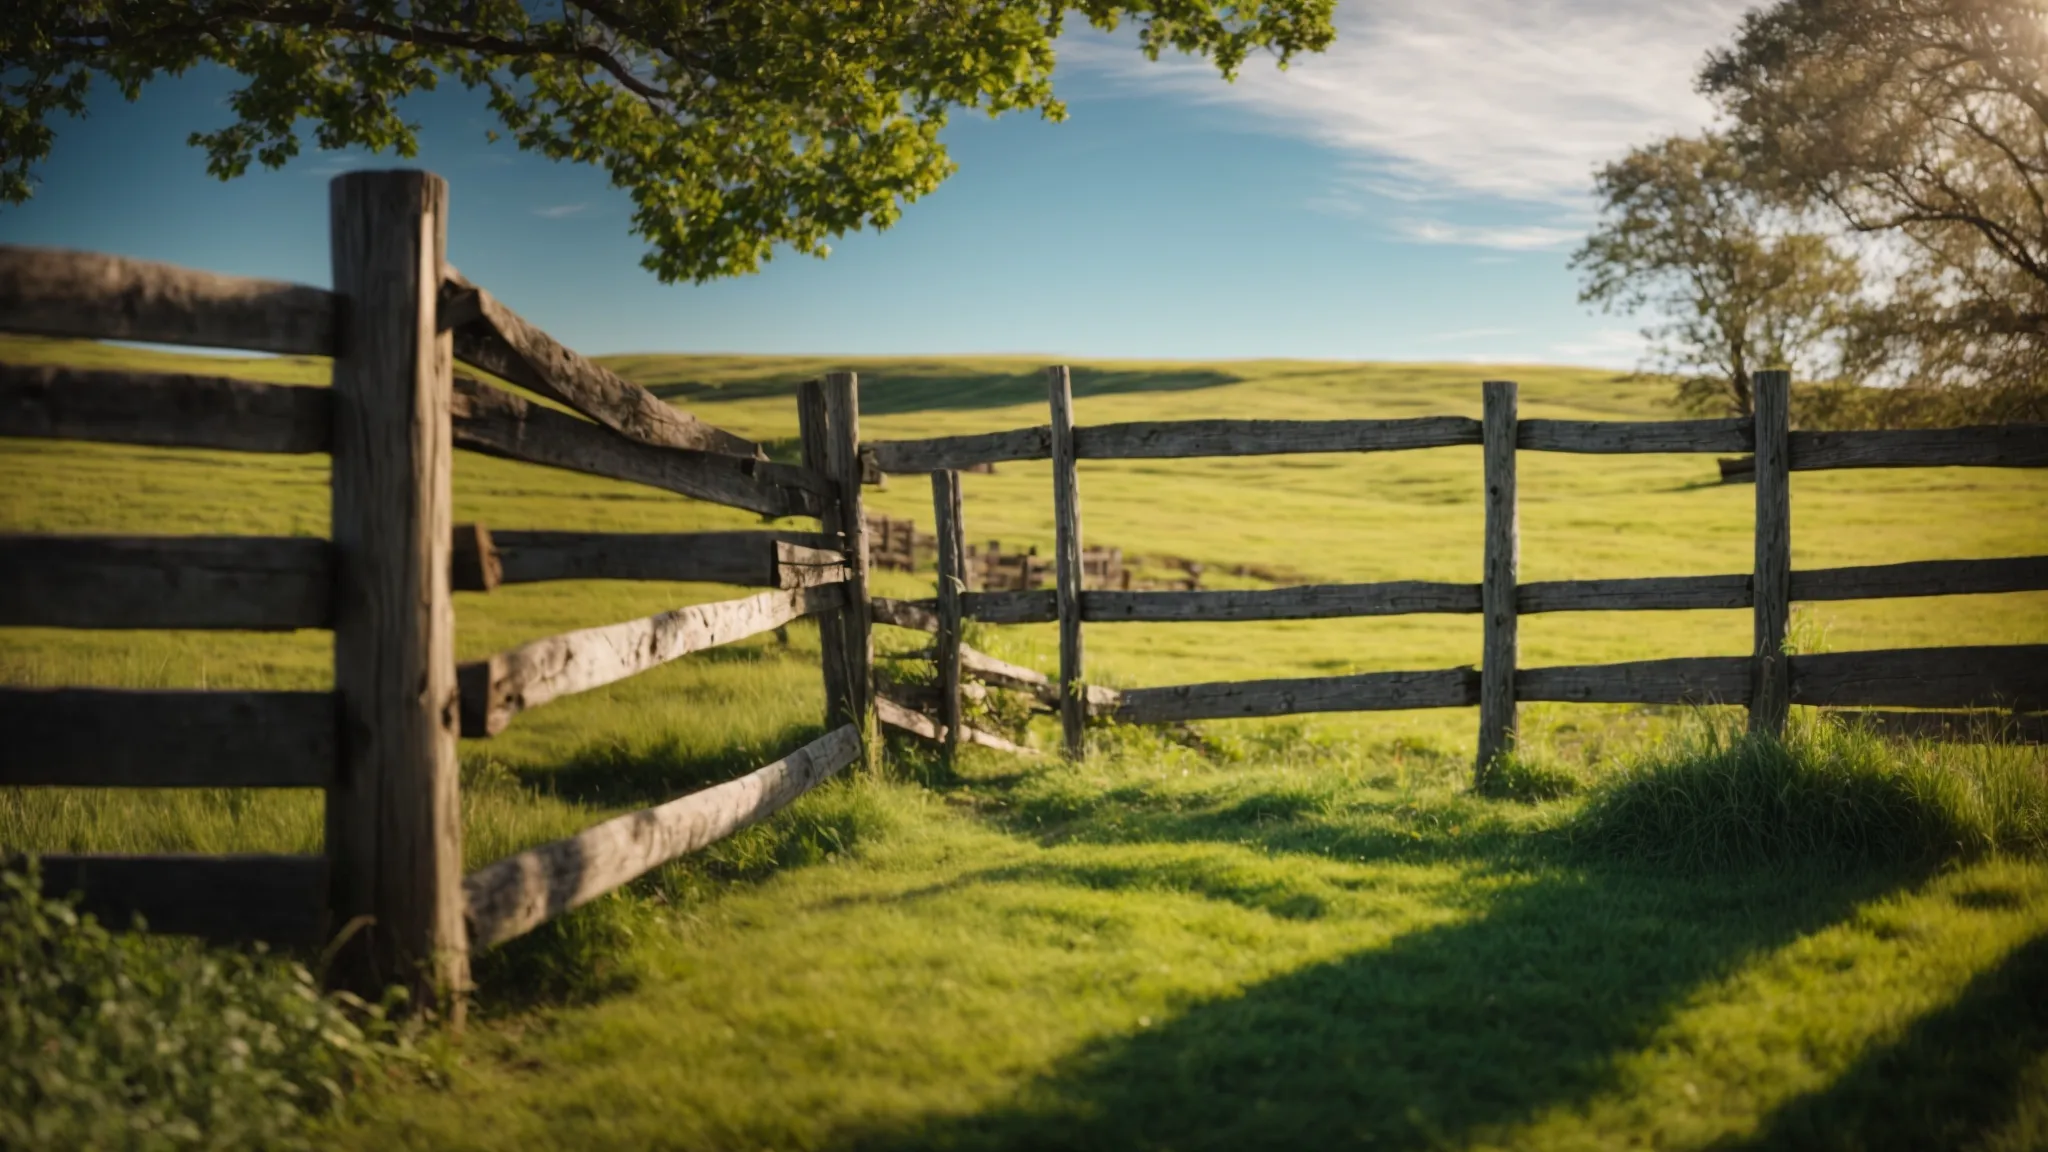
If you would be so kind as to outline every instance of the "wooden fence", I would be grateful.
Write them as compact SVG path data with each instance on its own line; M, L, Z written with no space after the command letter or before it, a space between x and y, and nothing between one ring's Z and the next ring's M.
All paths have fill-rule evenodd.
M1759 373L1756 418L1633 423L1519 418L1514 383L1485 383L1483 416L1333 421L1199 420L1075 426L1067 369L1049 369L1050 424L993 433L863 444L862 451L882 473L932 473L940 541L941 595L932 602L877 602L876 619L935 633L939 689L925 726L947 733L959 729L961 669L981 656L959 643L962 618L994 623L1059 622L1061 672L1045 692L1061 713L1066 750L1078 756L1089 719L1147 723L1318 712L1479 706L1479 766L1513 746L1518 701L1747 705L1754 730L1781 732L1791 703L1846 709L2003 709L2005 713L1850 712L1888 730L1952 734L2000 727L2024 737L2048 726L2022 712L2048 708L2048 644L1787 654L1785 644L1791 602L2048 590L2048 556L1925 562L1795 571L1790 564L1789 473L1822 469L1955 466L2048 467L2048 425L1895 431L1791 432L1786 372ZM1397 582L1300 586L1248 591L1091 591L1082 583L1079 460L1415 450L1458 445L1483 448L1485 561L1479 583ZM1752 572L1724 575L1521 583L1515 461L1521 451L1588 453L1751 453L1756 463L1755 557ZM1083 622L1240 621L1394 615L1411 613L1483 614L1480 666L1110 690L1085 685ZM1054 590L974 594L945 579L961 533L958 473L979 464L1051 458L1056 535ZM1518 667L1517 620L1539 612L1742 608L1754 612L1752 654L1559 667Z
M446 184L426 172L350 173L331 185L332 290L239 278L102 255L0 247L0 330L333 357L331 389L174 374L0 365L0 435L332 456L332 538L0 536L0 625L82 628L332 629L335 688L327 692L0 688L0 729L9 733L0 786L314 787L326 790L324 851L313 856L43 856L44 884L119 925L140 912L155 931L336 947L336 979L363 988L398 979L460 1014L470 949L492 946L771 813L869 752L871 656L855 376L838 373L801 388L802 466L771 463L752 442L701 422L554 341L445 264ZM498 733L522 712L805 617L820 618L828 734L750 774L462 875L456 739ZM630 482L776 517L817 517L819 531L638 534L491 529L451 522L451 456L455 447ZM457 668L451 591L522 582L603 579L713 581L768 589L757 595L544 638ZM453 372L460 360L577 414Z

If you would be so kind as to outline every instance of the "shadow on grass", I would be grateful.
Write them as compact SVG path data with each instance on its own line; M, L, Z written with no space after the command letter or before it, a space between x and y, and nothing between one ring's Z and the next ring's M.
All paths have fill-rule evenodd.
M557 764L518 767L514 772L523 785L570 802L608 808L652 805L752 772L823 735L821 724L788 724L772 736L708 748L691 744L676 736L628 741L603 741L584 745Z
M973 372L941 364L870 365L862 369L861 408L863 416L881 416L930 411L963 411L1043 404L1047 396L1044 372L1036 368L1007 372ZM1154 371L1112 370L1077 367L1072 372L1073 391L1078 398L1135 393L1190 391L1239 383L1244 377L1213 369L1193 368ZM684 402L700 400L735 400L791 396L808 373L723 384L699 379L654 384L649 390L666 400Z
M1760 1137L1716 1146L1725 1149L1928 1149L1975 1147L1996 1134L2002 1147L2048 1148L2048 1023L2048 936L2041 936L2014 950L1996 967L1979 974L1953 1003L1916 1021L1898 1040L1873 1050L1825 1090L1794 1099L1769 1118Z
M1464 921L1409 933L1380 948L1286 973L1236 995L1194 1004L1154 1027L1087 1045L1009 1101L977 1114L852 1135L850 1146L888 1148L1431 1148L1502 1134L1551 1107L1585 1100L1614 1086L1614 1059L1643 1046L1685 996L1748 960L1828 924L1906 878L1773 873L1694 880L1642 873L1554 868L1506 884ZM1188 879L1178 890L1291 919L1320 916L1315 894ZM1156 873L1085 865L1033 865L988 879L1106 888L1159 886Z

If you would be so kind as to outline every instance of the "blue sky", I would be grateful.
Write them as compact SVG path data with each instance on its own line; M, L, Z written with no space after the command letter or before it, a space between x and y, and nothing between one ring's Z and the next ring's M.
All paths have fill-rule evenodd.
M662 284L640 269L626 201L597 171L553 164L483 139L491 118L474 97L453 90L418 99L408 110L423 128L419 163L451 181L450 259L468 275L579 350L877 354L1016 353L1063 357L1477 360L1630 365L1637 352L1632 318L1596 315L1579 305L1566 257L1591 220L1590 170L1629 145L1705 124L1709 111L1689 87L1697 60L1733 28L1740 0L1381 0L1341 7L1337 47L1284 73L1255 60L1228 86L1202 61L1147 62L1124 40L1086 36L1062 42L1058 86L1072 113L1065 124L961 114L945 135L960 172L885 232L847 235L825 262L784 252L757 276L699 286ZM390 159L309 152L288 167L223 184L209 178L186 133L223 124L233 77L216 72L155 84L132 106L103 88L85 120L64 122L34 202L0 212L0 240L101 250L244 274L326 283L325 184L337 172Z

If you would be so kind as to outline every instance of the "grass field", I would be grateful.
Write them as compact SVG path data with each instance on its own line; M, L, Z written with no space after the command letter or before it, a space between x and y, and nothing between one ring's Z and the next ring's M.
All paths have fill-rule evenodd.
M1201 748L1114 734L1081 766L977 756L948 777L906 749L887 778L835 783L776 821L547 929L480 965L481 1009L451 1086L382 1089L327 1139L360 1147L1611 1147L2044 1147L2048 1132L2048 866L1999 852L1938 867L1796 864L1690 871L1592 858L1574 845L1584 801L1494 802L1467 791L1475 715L1462 710L1209 725ZM789 646L749 641L521 717L503 737L464 745L466 852L473 865L769 758L818 730L815 633L794 627ZM1291 570L1310 580L1477 579L1481 520L1477 448L1370 456L1083 464L1084 525L1090 543ZM1083 365L1075 374L1082 422L1194 416L1375 417L1478 412L1481 376L1518 378L1525 416L1664 418L1655 386L1569 369L1279 363ZM319 533L326 528L325 460L0 441L0 531ZM1522 454L1523 579L1741 572L1749 567L1750 489L1716 485L1711 457L1570 457ZM795 435L792 383L832 366L860 370L867 439L997 429L1044 420L1039 366L1022 360L872 361L617 357L612 365L716 423L772 441ZM1802 474L1794 478L1794 563L1809 566L2048 552L2048 475L1953 469ZM1405 617L1371 621L1091 627L1089 657L1100 679L1130 685L1476 663L1480 637L1470 617ZM59 850L315 850L320 803L310 794L70 792L0 792L0 846ZM11 683L323 687L329 671L325 634L94 633L0 630L0 679ZM458 453L456 515L498 527L665 530L750 526L755 517L632 487ZM2048 641L2048 594L1813 605L1800 613L1802 643L1833 648ZM735 593L714 586L583 582L457 596L461 655ZM1747 613L1555 614L1523 622L1525 664L1744 652ZM1530 707L1533 744L1594 781L1681 717L1660 710ZM969 538L1050 546L1050 483L1043 464L966 478ZM169 353L4 339L0 359L140 363ZM978 645L1050 669L1051 628L985 629ZM870 505L930 525L929 489L899 476ZM202 369L315 382L320 364L221 359ZM878 592L928 595L929 578L884 574ZM920 642L884 628L886 649Z

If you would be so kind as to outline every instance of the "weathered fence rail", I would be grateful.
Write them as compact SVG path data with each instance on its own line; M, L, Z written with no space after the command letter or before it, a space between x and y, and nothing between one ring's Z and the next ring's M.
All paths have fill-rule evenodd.
M304 857L44 856L44 884L118 924L140 912L155 931L336 946L334 977L365 988L395 978L460 1012L471 947L488 947L769 814L866 754L870 730L865 539L860 529L857 380L844 373L804 388L804 466L769 462L754 442L706 424L567 348L446 267L446 184L425 172L350 173L332 184L333 290L252 280L88 253L0 246L0 331L333 356L332 387L289 386L196 375L0 365L0 435L332 456L332 538L0 536L0 626L333 630L336 689L316 692L0 688L0 786L313 787L327 792L324 851ZM827 735L758 771L462 876L455 751L458 730L488 736L523 710L805 617L818 617L826 645ZM818 516L821 530L652 534L498 530L452 523L450 458L456 448L638 484L771 516ZM457 669L452 593L517 583L585 579L702 581L770 589L756 595L534 641ZM458 359L565 407L566 412L452 371Z
M939 665L959 660L944 614L996 624L1059 622L1062 668L1052 693L1062 711L1067 749L1079 754L1081 722L1091 715L1138 723L1328 711L1480 706L1480 763L1514 746L1515 703L1525 700L1663 704L1716 703L1748 706L1754 727L1777 732L1791 703L1852 707L2048 709L2048 648L2029 646L1783 655L1791 602L2048 590L2048 556L1932 561L1795 571L1790 568L1789 472L1859 467L2048 467L2048 426L2023 425L1912 431L1806 432L1787 428L1785 373L1758 374L1756 418L1654 422L1518 419L1514 384L1490 381L1484 388L1484 416L1342 421L1197 420L1075 426L1065 369L1049 371L1050 424L1001 432L865 444L861 450L880 472L932 472L936 492L957 492L957 472L1003 460L1053 460L1057 587L1045 592L964 593L950 610L937 601L876 601L877 620L939 634ZM1403 581L1216 591L1095 591L1058 563L1081 546L1077 460L1415 450L1480 445L1485 473L1484 578L1473 584ZM1520 451L1587 453L1753 453L1757 478L1756 565L1748 574L1520 582L1514 460ZM1482 614L1484 621L1480 667L1133 689L1084 688L1082 623L1318 619L1410 613ZM1749 608L1755 621L1753 655L1646 661L1583 667L1518 668L1517 617L1544 612ZM1875 721L1896 730L1985 732L1997 726L1967 720ZM959 690L942 674L938 712L957 715ZM957 510L940 516L941 534L961 531ZM2035 721L2021 716L2007 731L2031 732Z

